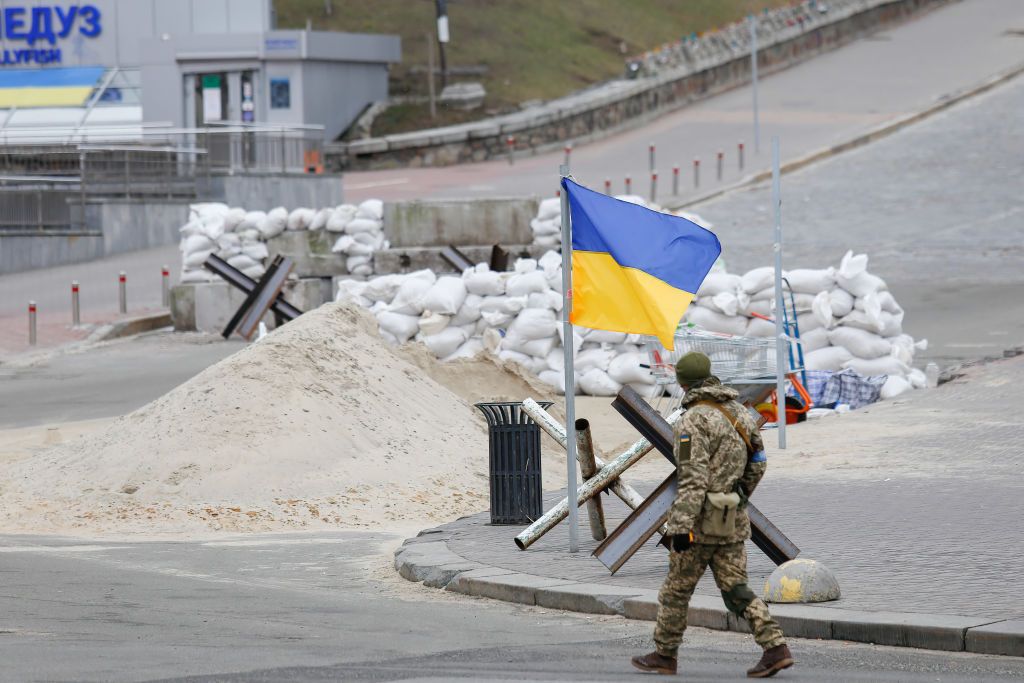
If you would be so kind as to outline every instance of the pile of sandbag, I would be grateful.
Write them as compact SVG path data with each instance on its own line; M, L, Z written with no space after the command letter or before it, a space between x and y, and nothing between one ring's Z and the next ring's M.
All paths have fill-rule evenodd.
M331 250L345 258L348 273L362 277L373 274L373 252L387 247L383 229L383 202L377 199L369 199L358 205L346 204L321 209L297 208L290 211L281 206L268 212L231 208L221 203L203 203L190 205L189 220L181 229L182 283L211 281L215 276L201 266L212 253L217 255L252 278L258 278L264 274L268 252L266 241L286 231L323 230L340 234Z
M927 348L927 340L916 341L902 331L904 312L882 279L867 271L868 255L848 252L837 268L791 270L784 273L795 308L806 367L811 370L838 371L852 369L864 376L888 376L881 398L891 398L910 389L925 387L925 373L912 367L915 351ZM764 318L774 318L774 268L762 266L740 276L720 270L710 273L700 287L693 305L686 311L685 320L712 331L754 337L774 337L774 324ZM785 295L788 306L790 297L788 290Z
M564 354L559 316L563 303L561 291L561 255L551 250L539 259L518 259L512 272L493 272L483 263L458 275L437 275L431 270L381 276L367 281L344 280L339 283L338 301L353 301L375 313L382 337L393 345L415 340L423 343L438 359L447 360L473 356L486 349L502 359L515 361L555 388L564 393ZM647 363L640 336L576 327L572 339L577 392L590 395L613 396L627 383L649 398L660 390L649 370L640 366Z

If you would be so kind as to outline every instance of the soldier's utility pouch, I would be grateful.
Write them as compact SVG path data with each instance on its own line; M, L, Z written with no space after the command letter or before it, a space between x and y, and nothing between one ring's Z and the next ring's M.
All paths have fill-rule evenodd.
M702 514L701 530L704 535L720 537L729 537L737 532L737 514L742 499L737 492L723 493L707 492Z

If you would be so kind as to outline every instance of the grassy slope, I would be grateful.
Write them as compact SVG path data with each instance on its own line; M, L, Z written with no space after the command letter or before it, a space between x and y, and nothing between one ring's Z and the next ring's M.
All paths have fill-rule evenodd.
M622 74L626 57L688 34L713 29L761 8L789 4L784 0L448 0L451 41L447 46L448 66L487 65L487 75L465 79L481 81L488 92L485 111L472 116L508 110L527 100L554 98ZM278 22L281 28L304 27L308 18L318 30L387 33L399 34L402 39L403 62L392 69L392 95L426 93L425 74L410 74L410 66L426 64L426 32L435 30L434 0L334 0L333 16L325 16L325 0L275 0ZM423 120L424 108L412 106L400 108L377 123L391 132L431 124ZM437 123L448 123L466 117L447 111Z

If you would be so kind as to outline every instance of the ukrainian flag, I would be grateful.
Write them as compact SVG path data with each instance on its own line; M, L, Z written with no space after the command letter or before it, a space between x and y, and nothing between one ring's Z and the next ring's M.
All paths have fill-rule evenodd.
M673 349L675 332L684 313L721 251L720 241L713 233L683 218L658 212L590 190L567 178L562 178L562 187L569 200L572 235L572 323L591 328L657 336L666 348Z
M16 107L21 108L40 107L83 106L104 72L104 67L69 67L66 68L0 70L0 108Z

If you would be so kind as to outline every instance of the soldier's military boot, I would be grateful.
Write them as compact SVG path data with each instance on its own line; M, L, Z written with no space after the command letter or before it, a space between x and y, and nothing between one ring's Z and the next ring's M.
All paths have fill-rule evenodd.
M664 656L655 651L643 656L634 656L631 660L633 666L642 671L648 673L653 673L673 675L677 673L677 659Z
M787 645L783 644L764 651L762 657L756 666L747 671L747 676L751 678L762 678L774 676L777 672L792 666L795 662Z

